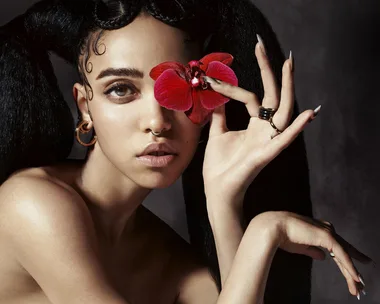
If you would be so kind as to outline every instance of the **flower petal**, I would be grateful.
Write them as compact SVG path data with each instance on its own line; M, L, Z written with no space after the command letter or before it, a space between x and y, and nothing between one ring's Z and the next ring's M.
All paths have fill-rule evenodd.
M159 104L163 107L173 110L184 111L188 111L191 107L193 103L191 93L191 88L187 82L182 78L178 74L175 70L170 69L163 72L159 77L156 82L154 87L154 91L155 97Z
M231 54L225 53L211 53L202 58L200 61L202 63L201 68L206 71L208 67L209 64L214 61L218 61L228 66L230 66L232 63L234 59L234 58Z
M207 76L219 79L222 81L230 84L236 86L238 85L238 81L237 77L234 72L231 68L219 62L215 61L210 63L207 71L206 72ZM230 99L212 90L205 90L200 92L201 100L203 107L209 110L212 110L228 102Z
M238 86L238 80L236 75L232 69L224 64L220 62L215 61L210 63L207 70L206 71L206 75L210 77L215 78L235 86Z
M231 99L227 97L226 97L221 94L211 90L205 90L199 92L201 103L204 108L208 111L212 111L216 108L226 103Z
M188 111L186 112L185 113L192 122L199 125L204 124L209 120L213 111L208 110L203 107L201 101L200 95L200 91L193 89L192 92L193 107Z
M176 62L165 62L163 63L162 63L153 68L150 73L150 77L154 80L157 80L160 75L165 71L169 69L172 69L177 71L179 75L183 76L184 79L185 77L185 70L186 72L185 66L180 63Z

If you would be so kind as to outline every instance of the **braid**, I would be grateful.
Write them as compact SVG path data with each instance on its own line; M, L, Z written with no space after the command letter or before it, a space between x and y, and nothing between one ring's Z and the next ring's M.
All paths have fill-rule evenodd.
M153 16L155 18L163 22L168 24L173 25L178 23L186 18L188 13L181 4L177 1L175 1L175 5L174 5L170 7L174 10L169 13L169 15L166 11L166 15L162 10L162 3L160 6L159 2L161 1L150 1L146 4L145 8L149 14ZM168 8L167 3L164 8Z
M109 30L113 30L121 28L127 25L140 13L142 6L140 0L132 1L117 1L113 0L109 1L105 1L98 0L95 5L93 16L96 25L102 29Z

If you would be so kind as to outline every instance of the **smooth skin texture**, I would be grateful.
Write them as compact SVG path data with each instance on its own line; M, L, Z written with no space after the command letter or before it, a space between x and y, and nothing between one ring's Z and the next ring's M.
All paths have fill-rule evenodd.
M153 96L154 83L149 77L150 70L159 63L166 61L178 61L184 63L199 57L195 48L190 52L190 46L184 43L185 35L179 30L168 26L149 16L141 15L129 25L121 29L105 33L101 41L107 51L101 56L92 55L90 59L93 69L87 76L93 91L93 99L89 98L90 90L79 84L74 85L74 94L83 117L96 132L98 140L86 161L80 165L68 162L50 167L28 169L16 173L0 187L0 248L0 281L0 302L8 304L61 304L72 303L111 304L176 303L187 304L210 303L262 303L267 276L273 256L278 248L319 258L322 253L316 250L307 250L308 246L323 247L334 252L346 276L352 294L357 294L358 273L354 268L348 252L338 243L335 236L320 225L318 221L283 212L266 212L253 219L244 233L241 227L238 216L242 192L264 166L283 150L302 130L313 115L311 110L304 112L286 129L291 111L279 110L275 123L287 130L270 141L273 130L269 123L253 117L247 130L234 133L226 129L223 108L219 109L213 116L204 169L209 214L216 240L224 287L220 295L207 269L195 259L190 247L164 223L140 205L151 189L166 187L178 178L193 156L200 134L200 128L192 124L183 113L170 111L160 107ZM169 142L179 153L173 163L163 169L151 169L138 162L135 158L150 142ZM253 94L240 88L223 84L211 86L217 91L246 103L250 113L256 109L258 102ZM260 53L257 45L256 54L262 69L266 92L265 102L274 100L267 97L267 91L277 88L270 79L271 71L264 53ZM220 158L220 149L232 153L234 146L242 144L250 146L236 151L241 155L256 154L247 163L226 157L215 166L213 157ZM292 96L290 60L284 66L283 96ZM108 68L138 70L143 73L109 75L98 77ZM241 183L228 186L228 180L225 170L233 169L236 178L241 179ZM293 98L281 100L280 108L293 109ZM154 138L150 132L165 129L162 137ZM216 189L216 178L221 182Z

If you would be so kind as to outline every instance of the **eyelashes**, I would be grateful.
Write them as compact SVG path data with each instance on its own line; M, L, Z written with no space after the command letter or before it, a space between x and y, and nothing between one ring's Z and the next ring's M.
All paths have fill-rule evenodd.
M105 96L113 101L115 101L118 103L124 103L129 102L133 100L138 96L140 92L139 91L134 85L125 83L116 83L111 86L111 87L107 89L104 93Z

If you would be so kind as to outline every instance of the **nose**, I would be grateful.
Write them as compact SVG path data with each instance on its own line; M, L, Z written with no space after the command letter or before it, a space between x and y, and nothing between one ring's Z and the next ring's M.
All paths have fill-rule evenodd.
M160 105L154 97L153 95L152 98L149 98L149 103L143 111L143 127L142 127L145 133L152 133L160 134L167 131L171 130L172 126L171 117L172 119L172 111L162 107Z

